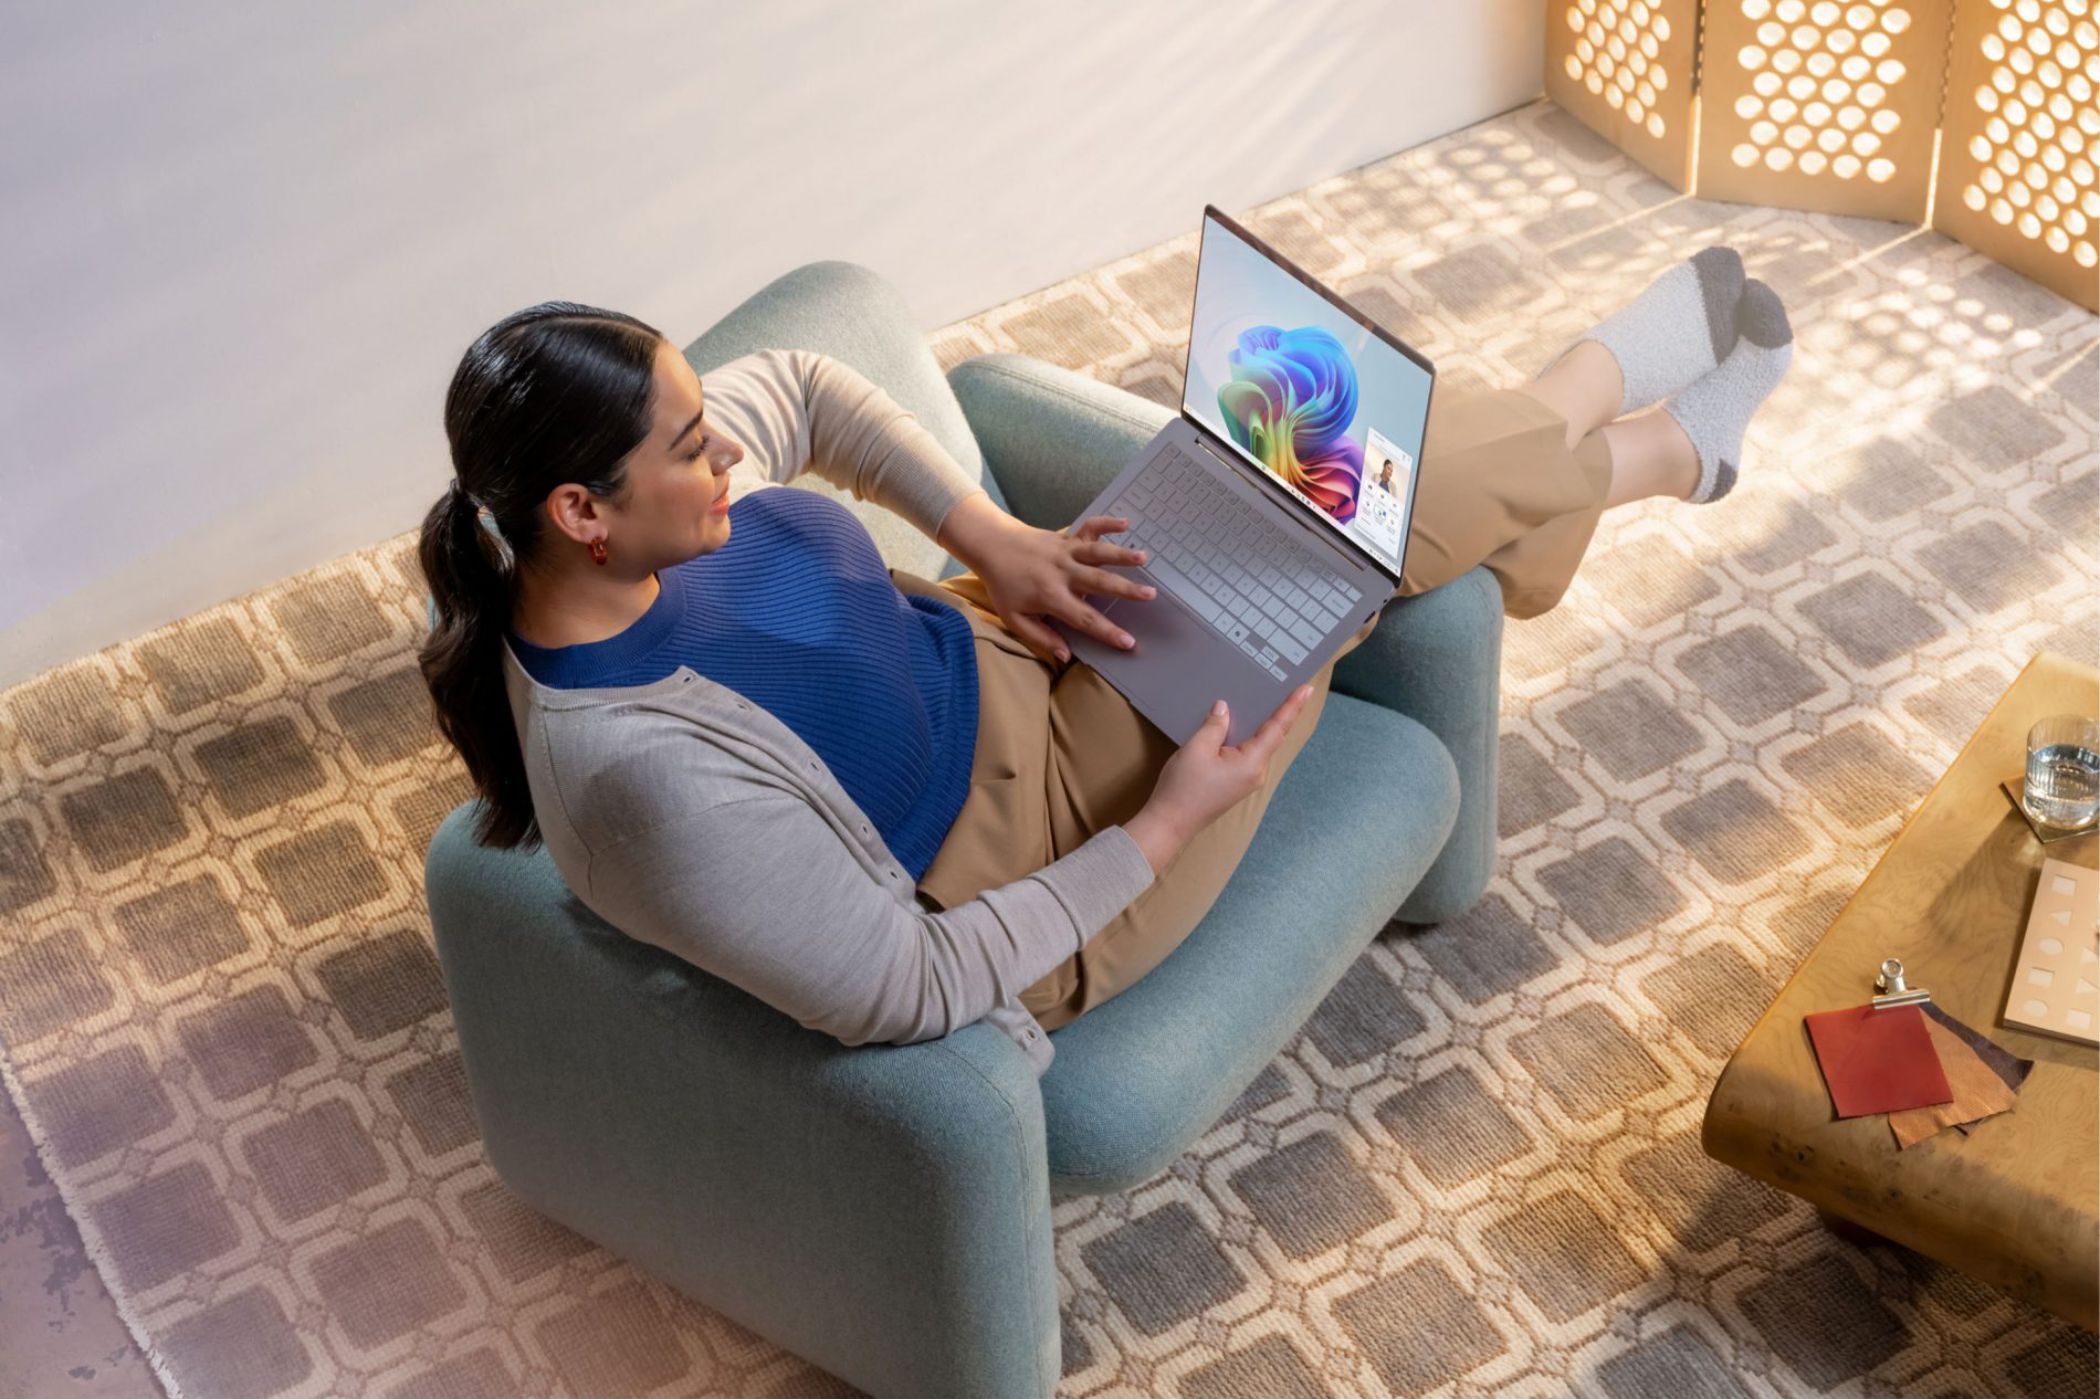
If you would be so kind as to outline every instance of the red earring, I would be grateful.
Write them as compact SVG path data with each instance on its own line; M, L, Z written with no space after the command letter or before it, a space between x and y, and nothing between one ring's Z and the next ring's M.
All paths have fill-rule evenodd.
M601 566L607 564L609 555L604 539L590 541L588 548L593 563Z

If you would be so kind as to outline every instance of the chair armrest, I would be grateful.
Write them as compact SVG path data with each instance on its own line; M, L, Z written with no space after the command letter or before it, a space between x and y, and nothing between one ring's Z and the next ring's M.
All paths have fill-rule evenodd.
M1478 901L1494 872L1498 835L1499 668L1504 622L1501 589L1490 570L1477 566L1433 590L1392 601L1371 635L1335 666L1334 691L1376 703L1415 719L1443 742L1458 770L1460 803L1453 831L1433 865L1401 906L1397 917L1411 923L1438 923L1456 917Z
M1461 802L1456 827L1434 865L1400 909L1401 919L1428 924L1455 917L1478 900L1493 872L1497 832L1496 790L1500 654L1504 620L1499 586L1487 569L1477 567L1430 592L1392 601L1371 637L1337 665L1333 689L1413 717L1445 743L1459 771ZM1086 376L1018 354L993 354L961 362L947 375L986 459L1018 517L1047 529L1067 526L1172 416L1174 411Z
M470 802L441 824L425 861L429 904L471 1094L488 1157L507 1184L541 1211L805 1359L877 1395L1053 1395L1059 1371L1059 1329L1043 1119L1038 1084L1027 1058L999 1031L981 1023L921 1045L846 1048L668 953L626 937L574 900L547 854L490 851L472 842Z

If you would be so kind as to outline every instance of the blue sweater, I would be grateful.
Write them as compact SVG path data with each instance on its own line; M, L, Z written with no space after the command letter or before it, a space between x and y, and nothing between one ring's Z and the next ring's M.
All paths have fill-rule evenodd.
M646 613L618 635L591 643L544 649L511 635L518 660L534 679L552 688L620 687L652 683L685 666L739 693L779 718L816 752L878 829L894 857L917 880L930 864L968 794L978 720L979 690L972 628L959 609L896 589L867 529L842 503L810 491L778 488L753 491L732 501L732 536L724 547L658 573L659 596Z

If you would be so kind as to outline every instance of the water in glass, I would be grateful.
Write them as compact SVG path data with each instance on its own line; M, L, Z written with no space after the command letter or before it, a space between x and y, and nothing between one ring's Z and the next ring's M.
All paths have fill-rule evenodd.
M2056 828L2077 829L2093 824L2100 815L2100 753L2077 742L2057 742L2038 745L2029 751L2024 792L2026 809L2036 822Z

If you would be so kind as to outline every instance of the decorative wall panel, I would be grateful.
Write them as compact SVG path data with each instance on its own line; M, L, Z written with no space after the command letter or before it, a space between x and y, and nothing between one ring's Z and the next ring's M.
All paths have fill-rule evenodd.
M1951 43L1934 226L2092 310L2100 310L2100 186L2100 28L2089 0L1960 0Z
M1702 197L1919 222L1926 217L1952 0L1713 0L1705 6L1697 193Z
M1696 43L1699 9L1698 0L1549 0L1545 86L1549 97L1679 191L1689 189Z

